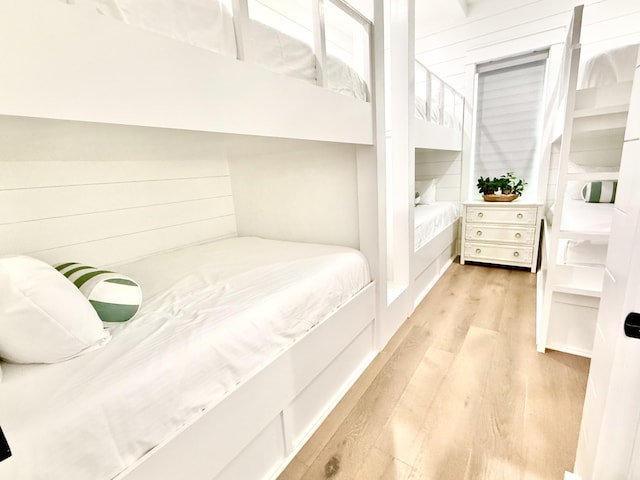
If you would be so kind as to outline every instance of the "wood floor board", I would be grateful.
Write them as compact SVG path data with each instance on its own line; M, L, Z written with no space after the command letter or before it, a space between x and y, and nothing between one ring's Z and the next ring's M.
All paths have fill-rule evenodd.
M535 348L535 276L527 271L454 263L305 446L280 478L284 480L304 479L387 480L561 480L564 470L572 470L589 365L588 359L551 351L540 355Z

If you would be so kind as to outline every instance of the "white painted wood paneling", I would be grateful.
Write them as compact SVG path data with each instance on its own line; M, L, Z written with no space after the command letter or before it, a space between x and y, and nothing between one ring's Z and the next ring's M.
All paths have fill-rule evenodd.
M417 25L416 57L446 81L470 98L472 92L465 91L464 77L465 65L516 54L535 49L544 48L564 41L566 27L571 17L571 9L582 1L577 0L540 0L516 2L493 2L489 1L474 3L466 16L455 21L444 22L434 26L428 31ZM640 5L634 0L602 0L585 4L582 35L583 53L589 52L640 41Z
M236 223L226 153L227 144L221 136L197 132L3 116L0 120L0 240L0 254L29 254L50 262L77 261L103 266L191 244L235 235Z
M461 152L450 151L430 150L416 149L415 172L416 181L428 180L433 178L437 179L436 194L436 200L441 201L451 201L457 203L461 202L461 182L462 156Z
M290 148L281 152L255 153L249 156L231 154L229 158L229 165L239 236L252 235L283 240L333 244L359 248L358 187L355 146L348 145L299 142L296 148Z

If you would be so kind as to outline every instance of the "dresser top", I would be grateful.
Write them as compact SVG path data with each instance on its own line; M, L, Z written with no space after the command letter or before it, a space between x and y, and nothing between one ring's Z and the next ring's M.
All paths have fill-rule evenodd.
M522 207L538 207L544 204L540 203L525 201L520 200L522 199L517 199L511 202L489 202L481 200L474 200L462 202L464 206L465 205L471 206L496 207L511 207L515 208Z

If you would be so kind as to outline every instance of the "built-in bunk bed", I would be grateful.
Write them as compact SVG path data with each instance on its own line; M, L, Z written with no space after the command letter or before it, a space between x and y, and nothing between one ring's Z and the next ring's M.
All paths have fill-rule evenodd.
M413 217L414 229L411 262L412 295L415 308L458 254L458 239L461 170L462 128L464 101L462 96L416 60L415 65L415 117L412 122L415 148L415 207Z
M599 301L603 285L608 240L611 229L617 185L619 168L632 84L638 50L637 45L630 45L588 55L581 54L580 34L583 7L578 5L575 9L565 45L560 78L557 85L558 105L554 128L550 128L552 145L549 184L556 194L548 197L542 249L542 267L538 283L538 317L537 344L540 352L548 348L590 357L593 344Z
M5 80L0 96L1 143L0 210L0 425L14 454L0 463L0 479L272 478L283 469L379 350L376 337L377 216L375 82L367 78L366 98L343 95L326 88L325 49L321 16L316 14L318 38L313 54L318 86L215 51L128 24L145 2L93 2L68 5L55 0L0 3L0 37L11 48L0 67ZM239 1L221 23L232 30L236 47L249 57L247 2ZM371 23L339 1L340 10L355 18L370 34L369 52L380 55ZM106 321L105 310L136 312L118 321ZM376 20L381 20L381 3L375 3ZM192 3L190 13L197 12L201 2ZM200 30L189 38L206 37Z

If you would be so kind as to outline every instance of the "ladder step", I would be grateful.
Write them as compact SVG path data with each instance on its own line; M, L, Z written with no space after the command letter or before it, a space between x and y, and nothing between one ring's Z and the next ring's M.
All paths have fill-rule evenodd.
M609 172L602 171L600 172L578 173L567 173L567 180L574 181L582 181L586 182L597 181L601 181L612 180L617 181L619 176L619 171Z

